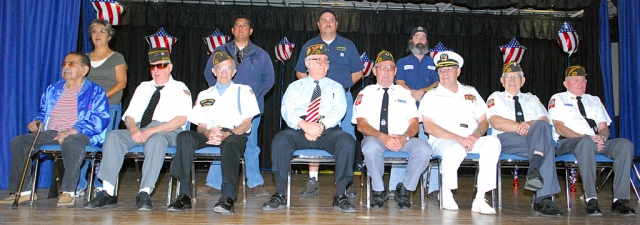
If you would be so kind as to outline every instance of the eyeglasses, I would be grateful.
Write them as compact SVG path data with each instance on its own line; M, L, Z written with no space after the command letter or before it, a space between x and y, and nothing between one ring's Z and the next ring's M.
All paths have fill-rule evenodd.
M437 71L439 73L446 73L451 72L457 69L457 67L453 66L451 67L446 67L438 68Z
M150 70L152 71L156 69L161 70L165 69L170 63L161 63L163 64L149 65Z
M585 79L568 79L567 81L571 83L585 83L588 81Z
M392 65L379 65L381 66L376 66L374 67L378 69L376 70L385 71L391 71L395 70L396 66Z
M218 72L231 72L233 68L231 67L225 66L221 66L219 67L215 67L215 70Z
M502 77L505 79L520 79L521 77L520 75L514 74L509 74L511 75L506 75Z
M62 67L65 67L67 65L70 67L75 67L75 65L82 65L82 63L80 63L72 61L63 61L61 64Z
M319 64L324 63L329 63L330 61L330 59L328 58L311 58L308 60L312 60L317 61L315 62Z

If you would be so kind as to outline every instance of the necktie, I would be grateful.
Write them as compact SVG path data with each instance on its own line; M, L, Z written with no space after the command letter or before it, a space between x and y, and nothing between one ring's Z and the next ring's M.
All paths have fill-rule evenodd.
M239 65L242 61L241 52L242 51L238 49L236 52L236 58Z
M587 118L585 109L583 104L581 100L581 98L583 97L580 96L576 97L578 106L580 112L583 117L583 118Z
M587 118L586 112L583 104L581 100L581 98L583 97L579 96L577 97L576 97L579 110L581 114L595 133L596 134L598 134L598 129L597 124L595 121L595 120Z
M384 91L382 103L380 115L380 132L387 134L388 134L388 113L389 97L388 92L387 92L389 88L383 88Z
M513 96L515 106L516 122L521 123L525 121L521 105L518 100L520 98L517 96Z
M152 120L155 109L160 99L160 91L165 87L163 86L156 86L156 90L153 94L151 98L147 107L144 112L140 123L140 127L143 128L150 124Z
M311 99L310 104L307 110L307 114L305 120L307 122L317 122L319 119L319 109L321 98L321 90L319 86L319 81L313 81L316 85L313 93Z

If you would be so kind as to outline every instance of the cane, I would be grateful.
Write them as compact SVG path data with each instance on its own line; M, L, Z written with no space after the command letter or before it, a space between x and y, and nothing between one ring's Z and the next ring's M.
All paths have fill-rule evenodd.
M35 137L28 154L23 168L21 179L19 185L18 191L15 194L15 199L13 203L12 208L14 210L18 208L18 203L19 199L21 196L21 192L25 178L28 166L30 162L31 156L34 150L35 145L37 141L42 130L42 124L43 123L40 122L36 123L37 129ZM36 193L31 193L34 194Z

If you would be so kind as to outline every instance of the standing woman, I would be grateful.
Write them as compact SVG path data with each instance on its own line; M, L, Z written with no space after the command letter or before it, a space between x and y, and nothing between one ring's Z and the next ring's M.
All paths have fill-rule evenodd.
M107 129L110 130L117 129L121 120L122 108L121 101L123 94L123 90L126 86L127 80L127 65L122 54L113 50L109 47L109 43L115 34L115 30L109 22L104 20L96 19L91 24L88 33L94 46L94 51L85 54L90 58L91 66L87 79L102 86L106 92L109 104L109 112L112 117L109 122ZM83 166L79 183L77 195L84 196L84 190L87 186L86 179L86 172L89 164L87 160Z

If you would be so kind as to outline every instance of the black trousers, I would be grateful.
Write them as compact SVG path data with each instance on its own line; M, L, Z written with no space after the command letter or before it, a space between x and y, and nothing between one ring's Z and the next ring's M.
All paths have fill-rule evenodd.
M209 140L204 134L189 130L180 132L177 137L177 151L171 166L170 175L180 180L182 185L189 188L181 188L181 190L190 190L190 182L182 182L190 180L190 174L193 163L194 154L196 150L206 147L210 147L214 146L205 143ZM222 193L236 200L239 172L240 159L244 152L248 136L247 134L229 136L220 143L221 155L221 167L223 178Z
M353 167L355 151L355 141L351 135L342 131L338 126L324 130L319 138L314 141L309 141L305 138L303 129L296 130L288 129L280 132L274 137L271 147L272 171L274 175L276 183L276 192L283 195L286 193L287 178L290 166L290 161L293 156L293 151L301 149L321 149L325 150L336 157L335 165L336 196L344 193L346 186L353 178Z

